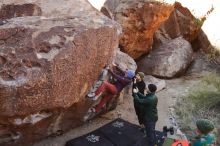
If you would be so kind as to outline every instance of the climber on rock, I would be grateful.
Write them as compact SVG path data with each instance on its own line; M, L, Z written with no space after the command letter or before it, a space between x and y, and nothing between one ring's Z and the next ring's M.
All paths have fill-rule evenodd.
M124 75L119 74L114 71L113 71L110 69L108 69L108 71L116 81L113 84L105 81L95 92L92 96L92 94L86 96L91 96L89 97L94 99L92 100L97 100L104 91L105 93L104 98L103 96L101 100L98 104L91 108L89 110L85 116L84 119L85 121L91 117L91 114L98 113L104 106L107 102L111 100L113 96L119 94L123 89L125 87L132 82L132 78L135 76L135 72L132 70L128 69L123 73ZM116 67L117 67L115 64L113 65Z

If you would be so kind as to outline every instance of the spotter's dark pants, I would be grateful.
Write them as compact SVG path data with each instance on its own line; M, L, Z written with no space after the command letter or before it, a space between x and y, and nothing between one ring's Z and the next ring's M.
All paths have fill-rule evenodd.
M147 137L148 139L149 146L155 146L156 143L157 145L157 140L155 131L156 121L145 121L144 123Z

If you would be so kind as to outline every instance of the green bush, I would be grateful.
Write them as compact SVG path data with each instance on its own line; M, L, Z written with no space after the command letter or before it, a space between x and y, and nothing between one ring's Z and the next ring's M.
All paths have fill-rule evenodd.
M182 97L178 99L175 108L178 123L183 132L185 132L189 139L193 137L191 136L195 136L195 122L197 119L204 118L209 119L214 122L217 130L220 131L220 124L219 126L220 120L220 76L216 74L210 74L206 76L199 82L199 84L192 89L186 97Z

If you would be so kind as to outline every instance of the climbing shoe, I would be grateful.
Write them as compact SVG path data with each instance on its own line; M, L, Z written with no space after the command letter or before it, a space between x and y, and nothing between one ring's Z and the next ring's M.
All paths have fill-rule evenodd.
M94 95L96 96L91 99L95 101L98 100L100 96L101 96L103 92L101 92L97 95Z
M83 119L85 121L92 119L96 114L96 111L94 107L90 107L92 108L89 108L88 112L86 114Z
M95 97L95 93L93 92L91 92L87 94L87 97L91 98Z

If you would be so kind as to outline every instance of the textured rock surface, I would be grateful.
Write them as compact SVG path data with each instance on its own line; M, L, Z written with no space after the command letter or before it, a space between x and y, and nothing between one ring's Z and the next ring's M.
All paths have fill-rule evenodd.
M220 1L218 0L203 0L201 4L201 1L193 0L188 1L184 0L176 0L180 2L181 2L183 6L187 7L193 14L195 16L198 18L200 18L206 15L206 20L203 25L202 28L202 29L205 33L207 35L209 42L210 40L211 45L215 47L219 50L220 50L220 31L219 27L220 25L220 21L218 21L220 14ZM206 14L210 12L211 12L209 15ZM213 9L212 13L210 10ZM207 49L206 47L205 49Z
M38 16L42 15L42 12L40 7L34 4L30 4L26 3L28 4L15 5L13 4L6 5L2 5L0 11L0 19L3 20L12 18L16 17L33 16Z
M170 78L183 74L191 62L193 58L193 56L192 58L193 52L190 43L184 39L180 37L180 38L173 39L173 40L169 42L164 44L160 47L152 51L149 55L138 62L138 71L141 71L145 73L145 74L152 75L165 78Z
M212 46L207 36L202 29L198 32L198 36L195 40L194 39L191 43L194 51L195 50L201 49L203 51L208 53L209 51L209 54L212 50L211 48Z
M0 145L29 145L33 142L49 135L60 133L72 127L79 125L83 116L88 109L90 103L84 100L84 96L97 78L103 66L111 60L114 51L118 45L118 39L116 25L115 23L95 10L87 1L77 0L66 0L65 2L57 0L53 1L46 1L42 0L36 1L31 1L1 0L0 19L8 18L7 23L0 26L0 105L0 141ZM4 143L15 140L13 143ZM30 16L28 17L20 17L22 16Z
M137 68L136 62L135 62L133 58L131 58L128 54L124 53L119 50L117 50L115 55L113 59L113 62L119 66L119 68L125 71L127 69L131 69L135 71Z
M157 88L156 92L158 92L164 89L165 87L166 89L166 84L165 80L159 79L154 77L150 75L146 75L144 78L144 82L146 83L146 87L150 84L154 84L158 87Z
M171 4L163 3L159 1L139 0L134 1L132 0L107 0L104 6L101 10L105 15L115 20L120 24L121 24L123 32L121 37L120 40L120 45L121 49L135 59L139 58L142 55L148 53L151 49L152 44L153 40L153 35L155 31L159 28L160 24L168 18L170 14L173 10L173 5Z
M198 52L194 54L194 60L187 71L187 74L190 74L201 75L199 76L207 74L212 73L220 74L220 56L216 56L215 60L214 58L213 60L208 57L204 53Z
M160 27L157 31L156 35L154 39L155 40L155 44L160 45L157 43L162 43L167 39L173 39L181 36L185 39L190 42L192 42L197 38L199 33L201 30L202 22L200 25L199 22L191 13L187 8L183 7L180 3L176 2L175 5L175 10L173 11L168 19L162 23ZM162 34L162 36L160 35L157 34Z
M163 23L162 24L160 28L168 34L172 38L176 38L180 36L183 36L186 40L190 42L194 40L197 36L198 33L201 28L201 25L186 7L183 7L180 3L176 2L175 5L175 9L171 14L168 20L167 20Z

